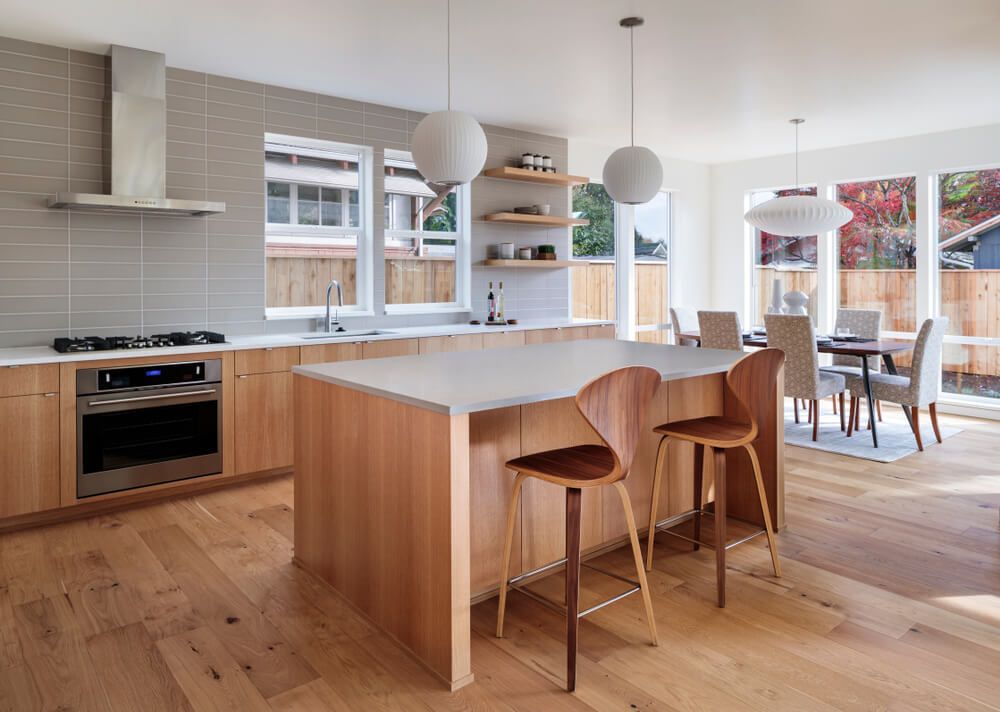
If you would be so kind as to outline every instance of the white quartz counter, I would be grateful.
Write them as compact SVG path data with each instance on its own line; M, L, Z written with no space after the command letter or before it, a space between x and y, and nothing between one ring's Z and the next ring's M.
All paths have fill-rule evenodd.
M156 356L162 354L166 360L189 353L202 353L267 348L290 347L337 343L347 343L466 334L491 333L565 327L606 325L614 322L598 320L524 320L515 325L493 326L462 324L449 324L415 327L391 327L378 330L385 333L351 335L352 330L338 338L314 338L319 334L279 334L233 337L227 343L196 346L149 349L61 353L48 346L20 347L0 349L0 367L20 365Z
M637 365L649 366L659 371L665 381L725 372L742 354L738 352L611 340L580 340L471 352L442 353L294 367L293 373L450 415L454 415L573 396L586 383L599 375L624 366Z

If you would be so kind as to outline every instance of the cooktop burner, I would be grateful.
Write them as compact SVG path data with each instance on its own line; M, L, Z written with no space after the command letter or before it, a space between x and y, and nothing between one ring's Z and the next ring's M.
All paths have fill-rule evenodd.
M122 336L104 337L92 336L73 338L55 338L53 345L54 350L62 353L75 352L147 349L177 346L201 345L225 342L225 336L219 333L207 331L197 331L195 332L173 332L165 334L156 334L146 337L141 336L127 337Z

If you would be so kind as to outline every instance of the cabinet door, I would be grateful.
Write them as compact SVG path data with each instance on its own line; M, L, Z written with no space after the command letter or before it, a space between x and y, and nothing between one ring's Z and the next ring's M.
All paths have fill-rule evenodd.
M601 325L597 326L586 327L587 334L587 338L592 339L616 339L615 325Z
M302 365L353 360L358 360L362 358L362 342L353 342L351 343L340 343L304 346L300 348L300 361Z
M525 345L525 331L503 331L501 332L489 332L483 335L483 346L485 349L509 347L521 346Z
M0 398L0 497L0 518L45 510L59 506L59 397L54 393Z
M235 455L236 473L241 474L291 466L293 462L293 376L289 371L238 376L235 381Z
M451 335L435 337L419 338L419 353L422 354L479 350L483 350L483 334L467 334L465 335Z
M365 342L362 347L363 359L367 359L411 355L418 355L418 339L392 339L394 340L373 341Z
M236 372L238 375L288 371L295 365L299 365L299 347L286 347L282 348L271 348L237 351L235 355Z
M544 329L534 330L526 332L525 339L526 344L533 344L559 342L587 339L587 327L559 327L551 329Z

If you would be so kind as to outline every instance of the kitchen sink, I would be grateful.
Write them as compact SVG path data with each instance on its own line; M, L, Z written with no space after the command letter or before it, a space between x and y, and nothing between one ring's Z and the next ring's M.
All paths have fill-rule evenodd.
M305 340L353 339L362 337L386 335L392 335L398 332L383 330L346 330L339 332L316 332L297 336L299 338Z

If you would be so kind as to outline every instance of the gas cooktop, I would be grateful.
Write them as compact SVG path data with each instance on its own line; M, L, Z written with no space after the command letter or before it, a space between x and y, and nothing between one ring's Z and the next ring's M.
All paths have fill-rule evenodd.
M126 337L122 336L104 337L92 336L73 338L55 338L53 345L54 350L62 353L73 352L149 349L180 346L203 345L215 343L225 343L225 336L219 333L207 331L197 331L193 332L173 332L165 334L156 334L146 337L142 336Z

